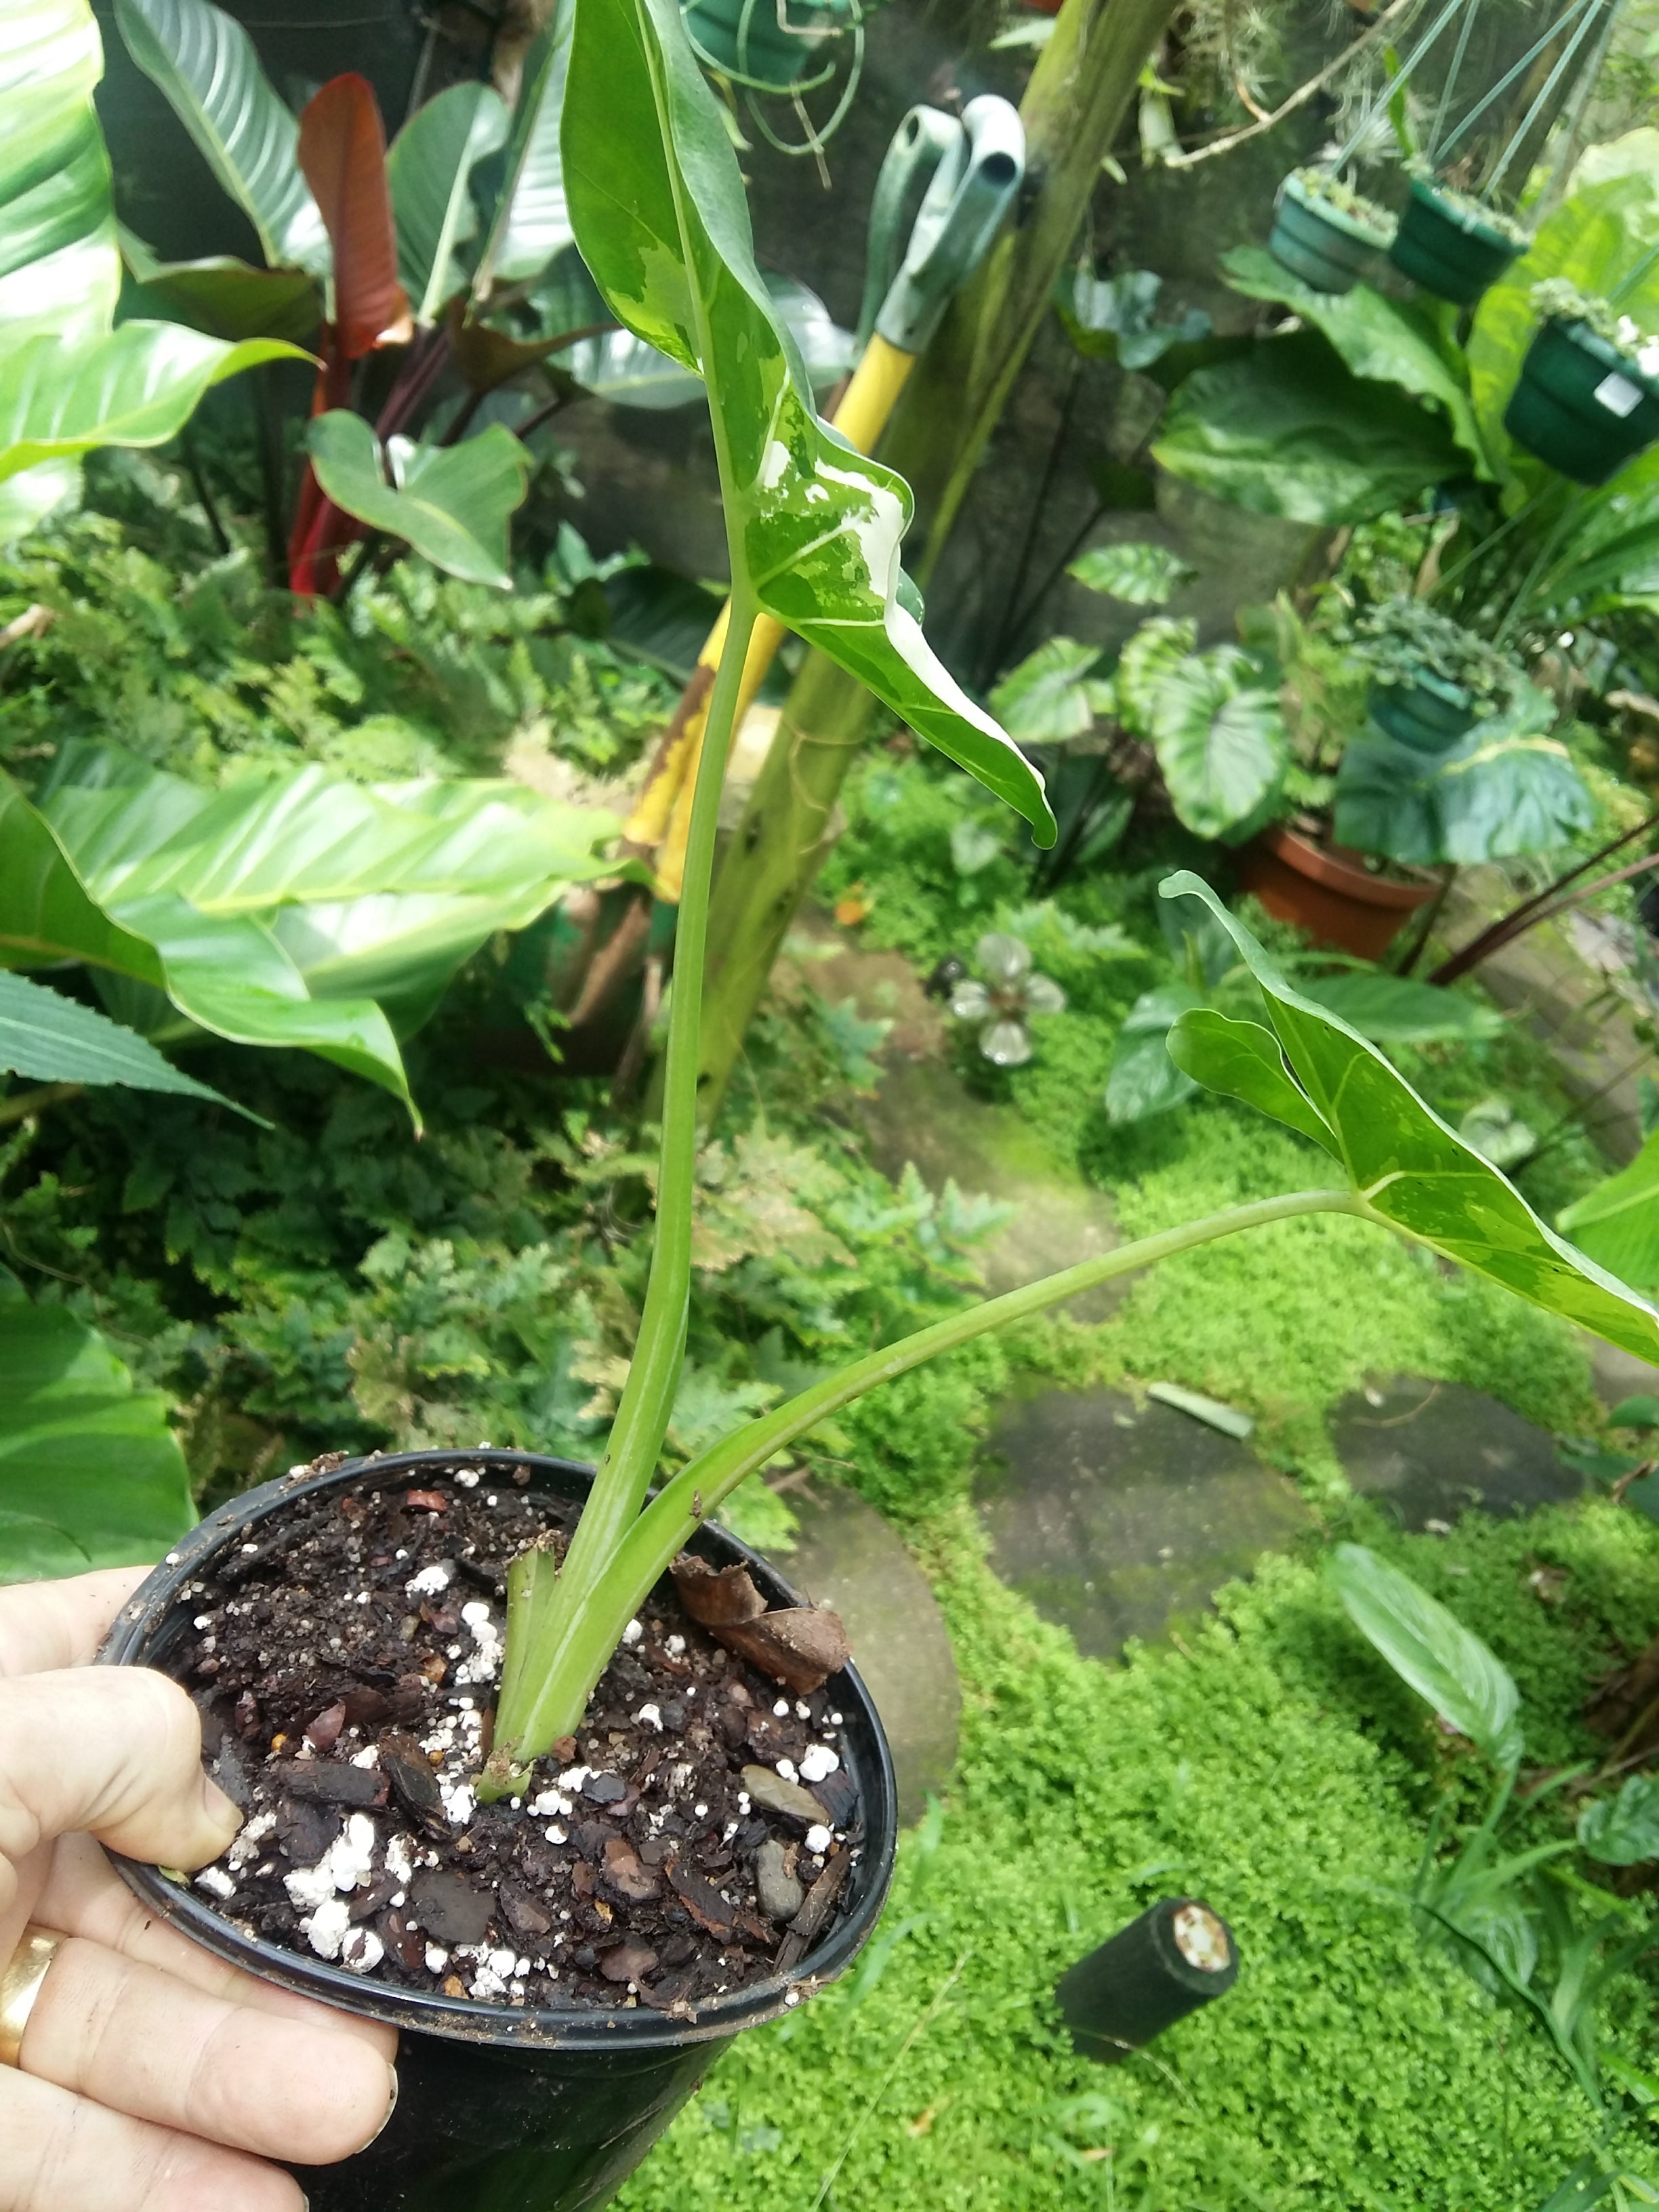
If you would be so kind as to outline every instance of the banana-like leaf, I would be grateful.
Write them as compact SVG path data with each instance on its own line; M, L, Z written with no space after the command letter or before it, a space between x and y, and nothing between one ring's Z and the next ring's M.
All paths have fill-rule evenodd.
M491 87L471 82L451 86L415 112L395 138L386 160L386 173L395 216L399 274L420 324L430 325L465 280L455 260L455 248L477 234L477 212L471 187L475 165L499 149L506 141L509 121L505 106Z
M102 1338L61 1305L33 1305L12 1275L0 1268L0 1582L33 1579L152 1559L195 1520L183 1454L167 1421L165 1401L159 1393L135 1390L131 1375Z
M1397 1674L1461 1734L1469 1738L1500 1768L1517 1765L1524 1748L1516 1684L1488 1646L1407 1574L1388 1565L1364 1547L1346 1542L1335 1547L1326 1569L1350 1618Z
M131 322L97 337L35 337L0 358L0 482L44 463L68 460L104 446L149 447L173 437L210 386L251 366L280 358L305 358L300 349L277 340L252 339L232 344L169 323Z
M1056 743L1086 733L1094 723L1099 702L1106 696L1101 685L1091 683L1090 673L1101 659L1101 647L1062 636L1049 637L1006 676L991 695L990 708L1014 739L1025 744Z
M333 410L313 420L306 441L318 482L333 504L391 537L401 539L436 566L466 580L511 589L507 522L526 494L530 464L526 448L499 423L451 448L427 447L394 437L383 453L370 425L349 410ZM388 483L383 468L389 463L397 480Z
M1152 543L1133 542L1097 547L1069 563L1066 573L1086 587L1132 605L1162 605L1197 572L1170 549Z
M136 234L122 228L119 245L131 279L121 297L126 319L177 319L213 337L233 341L258 337L278 338L307 347L318 332L323 309L322 290L316 280L301 269L259 269L233 256L221 256L180 263L162 263Z
M108 163L91 95L103 71L98 29L86 0L30 0L30 5L9 9L0 59L0 327L9 347L34 336L95 334L111 323L120 284Z
M507 142L506 178L479 266L479 285L520 283L538 276L574 239L564 186L561 132L575 9L572 4L557 6L526 54Z
M347 360L357 360L380 345L406 341L411 328L410 301L398 278L398 252L387 180L384 130L373 89L362 76L348 72L325 83L307 103L300 118L296 157L320 212L333 253L331 328Z
M1026 817L1042 842L1055 833L1040 777L992 718L967 698L925 642L915 588L900 579L900 544L913 507L908 488L894 472L859 455L818 420L801 365L756 267L744 186L720 106L697 65L676 0L578 0L562 135L564 182L582 256L620 321L706 380L714 425L738 591L751 590L764 608L856 677L896 714Z
M1594 824L1595 805L1565 745L1538 726L1553 716L1553 706L1529 689L1515 708L1479 726L1444 755L1431 756L1380 737L1348 744L1338 772L1334 823L1339 841L1356 849L1416 864L1470 864L1556 848Z
M1659 1287L1659 1133L1649 1137L1637 1158L1619 1172L1601 1182L1559 1215L1557 1226L1594 1260L1623 1281L1642 1291Z
M1647 1360L1659 1359L1659 1312L1552 1232L1502 1175L1425 1106L1378 1051L1341 1019L1288 986L1261 945L1197 876L1183 871L1164 881L1163 896L1197 898L1229 932L1261 990L1279 1049L1279 1068L1237 1033L1261 1024L1231 1022L1209 1010L1181 1018L1170 1033L1168 1048L1178 1066L1204 1086L1235 1096L1316 1137L1342 1164L1364 1213Z
M1260 684L1255 664L1238 647L1219 646L1205 653L1188 656L1164 674L1152 701L1150 734L1176 815L1197 836L1218 838L1258 812L1279 786L1289 761L1289 744L1276 692Z
M118 1085L195 1097L225 1105L234 1105L216 1091L179 1071L146 1040L92 1008L15 974L0 972L0 1069L37 1081Z
M298 266L319 277L331 274L331 253L323 220L297 161L298 122L266 78L246 31L209 0L116 0L116 21L136 64L157 84L198 146L222 187L250 217L271 267Z

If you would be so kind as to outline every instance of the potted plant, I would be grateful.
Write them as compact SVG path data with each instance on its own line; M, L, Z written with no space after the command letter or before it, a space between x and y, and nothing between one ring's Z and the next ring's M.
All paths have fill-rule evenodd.
M1415 175L1388 256L1395 266L1424 289L1457 306L1471 307L1530 243L1530 233L1520 221L1424 172Z
M1417 598L1398 595L1361 614L1351 627L1352 653L1371 674L1367 708L1371 719L1388 736L1424 754L1443 754L1478 721L1501 712L1516 699L1524 679L1521 668L1473 633Z
M1279 264L1316 290L1329 294L1346 293L1363 276L1377 254L1389 250L1395 230L1395 217L1331 174L1310 167L1291 172L1281 182L1268 247Z
M1528 349L1503 420L1508 434L1535 458L1581 484L1600 485L1659 436L1659 338L1645 332L1604 298L1585 294L1569 282L1557 277L1532 288L1531 303L1542 319Z

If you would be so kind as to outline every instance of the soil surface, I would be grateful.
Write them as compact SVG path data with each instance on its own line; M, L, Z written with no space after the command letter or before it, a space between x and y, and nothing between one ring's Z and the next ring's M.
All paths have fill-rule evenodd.
M186 1589L195 1630L170 1662L203 1713L204 1765L248 1816L230 1850L192 1884L243 1931L396 1986L529 2008L644 2004L683 2018L717 1996L793 1967L832 1924L863 1839L856 1790L840 1760L836 1681L803 1698L783 1690L691 1622L667 1581L652 1595L599 1685L580 1730L538 1762L524 1798L479 1806L471 1784L488 1752L501 1662L507 1562L550 1524L557 1550L575 1510L526 1492L529 1471L471 1468L463 1459L378 1490L372 1472L346 1492L306 1498Z

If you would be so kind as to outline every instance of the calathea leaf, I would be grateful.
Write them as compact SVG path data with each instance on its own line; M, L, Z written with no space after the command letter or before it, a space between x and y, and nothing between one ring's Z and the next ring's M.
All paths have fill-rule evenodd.
M1101 657L1101 647L1057 635L1046 641L1006 677L991 695L990 708L1013 738L1024 744L1053 743L1085 734L1092 726L1102 699L1101 688L1088 679Z
M116 0L116 20L132 58L167 97L225 190L249 216L271 266L297 266L325 276L331 267L328 236L297 159L298 125L265 76L246 30L208 0Z
M88 1006L15 974L0 972L0 1069L37 1081L118 1085L191 1097L231 1106L221 1094L177 1069L146 1040Z
M1132 605L1164 605L1176 591L1197 573L1169 548L1150 543L1133 542L1092 548L1069 564L1066 574L1089 588Z
M1278 786L1289 759L1288 741L1276 693L1260 685L1255 665L1239 647L1225 646L1186 658L1163 675L1151 702L1150 734L1176 812L1187 827L1200 836L1218 837L1257 812Z
M333 410L313 420L306 441L318 482L331 501L376 530L404 541L438 568L467 580L511 589L507 532L509 518L526 497L530 459L521 444L498 423L450 448L414 445L400 438L389 441L384 454L370 425L349 410Z
M1524 1747L1519 1713L1519 1696L1512 1677L1486 1644L1408 1576L1382 1561L1364 1547L1346 1543L1337 1546L1326 1569L1351 1619L1399 1675L1461 1734L1468 1736L1500 1768L1517 1765Z
M1340 1018L1290 987L1260 945L1199 877L1184 871L1164 880L1163 896L1200 900L1231 934L1259 988L1284 1059L1285 1077L1305 1103L1293 1125L1311 1134L1309 1115L1322 1123L1353 1188L1357 1212L1422 1242L1432 1249L1644 1358L1659 1358L1659 1312L1546 1228L1504 1177L1423 1103L1379 1052ZM1214 1016L1182 1016L1170 1036L1170 1055L1197 1081L1289 1120L1276 1106L1239 1085L1239 1040L1214 1031Z
M966 697L925 642L915 589L901 582L899 546L912 509L908 488L894 472L859 455L817 417L804 372L756 267L744 187L719 103L697 66L675 0L578 0L562 139L565 185L582 255L620 321L705 379L714 419L735 586L863 682L889 708L1027 817L1043 842L1055 835L1040 777L991 717Z
M398 133L386 158L386 174L395 216L398 270L420 324L430 324L465 280L454 259L456 247L476 235L478 214L471 191L474 167L503 145L509 127L507 109L493 88L476 82L452 85L415 112Z

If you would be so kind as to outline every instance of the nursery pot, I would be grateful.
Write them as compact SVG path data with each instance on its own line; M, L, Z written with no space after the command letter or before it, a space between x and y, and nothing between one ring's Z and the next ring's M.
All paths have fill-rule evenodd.
M1460 306L1472 306L1523 250L1513 238L1443 195L1435 185L1419 179L1414 182L1388 255L1395 266L1427 292Z
M1268 247L1280 264L1316 290L1329 295L1348 292L1387 243L1371 228L1310 192L1292 173L1282 181Z
M1580 321L1552 318L1544 322L1532 340L1504 419L1509 435L1544 464L1581 483L1600 485L1659 435L1659 393L1628 354Z
M1368 711L1372 720L1390 738L1425 755L1436 755L1449 750L1472 727L1477 717L1476 702L1468 690L1421 670L1411 681L1395 684L1373 683L1367 700Z
M1439 887L1431 877L1404 883L1372 875L1347 848L1318 843L1285 823L1266 830L1241 850L1237 860L1239 887L1254 894L1271 915L1299 926L1319 945L1372 960L1381 958L1410 915L1428 902Z
M313 2212L580 2212L606 2203L738 2032L777 2017L847 1968L875 1928L891 1876L897 1823L896 1787L887 1743L872 1698L851 1666L833 1677L843 1766L858 1790L865 1839L827 1929L788 1975L773 1975L699 2004L689 2018L637 2007L536 2008L487 2003L383 1984L246 1934L194 1893L149 1867L116 1857L117 1869L149 1909L221 1959L269 1982L398 2029L400 2096L386 2130L367 2149L332 2166L295 2168ZM228 1502L184 1538L125 1606L99 1656L100 1663L161 1666L192 1632L185 1586L249 1544L278 1538L285 1513L298 1500L345 1489L369 1473L377 1489L419 1488L440 1469L530 1470L526 1497L574 1501L586 1495L592 1468L533 1454L483 1449L408 1452L349 1462L325 1473L303 1468ZM704 1526L689 1548L717 1566L742 1563L771 1607L804 1602L763 1559L717 1527Z
M775 90L785 93L817 71L822 48L836 33L848 27L854 17L847 0L830 0L830 4L813 4L813 0L784 0L787 29L780 22L778 0L692 0L684 10L686 26L695 43L715 67Z

